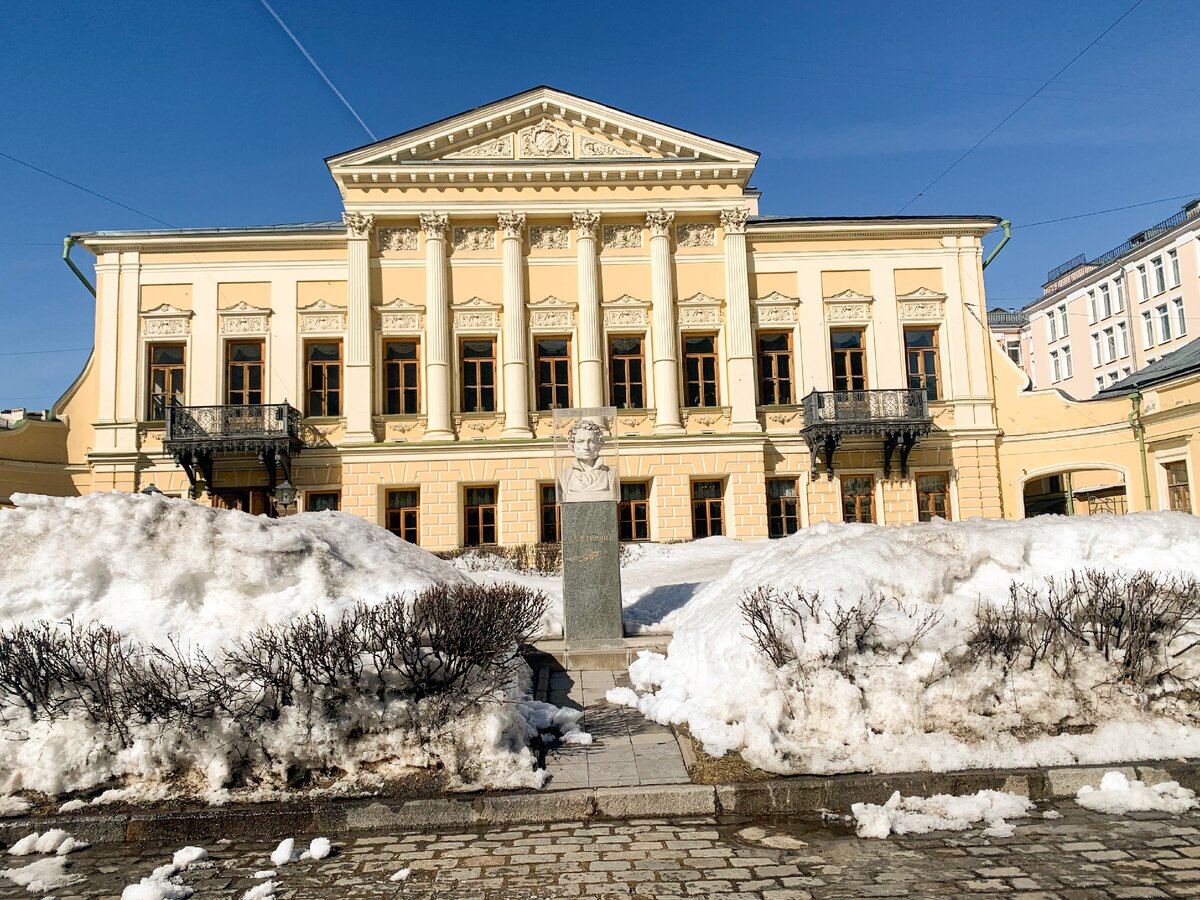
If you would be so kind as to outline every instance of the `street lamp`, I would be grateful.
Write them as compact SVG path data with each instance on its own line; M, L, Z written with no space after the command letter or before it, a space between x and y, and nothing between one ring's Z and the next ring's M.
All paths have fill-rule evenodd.
M296 501L297 493L296 488L286 479L276 486L274 492L274 500L276 504L283 506L283 515L287 515L288 507Z
M151 483L141 490L140 493L144 495L159 495L162 497L163 493L155 484Z

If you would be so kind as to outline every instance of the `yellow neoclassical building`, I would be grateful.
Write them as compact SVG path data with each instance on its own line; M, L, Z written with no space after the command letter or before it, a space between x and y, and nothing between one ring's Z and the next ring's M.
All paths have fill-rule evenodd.
M86 233L72 239L96 257L96 341L88 366L55 409L60 419L8 440L47 444L41 452L10 453L31 481L70 478L64 492L157 489L251 512L273 511L274 489L285 480L297 489L300 509L336 508L362 515L429 549L556 539L552 409L615 405L620 457L622 538L671 541L720 533L746 539L780 535L819 521L913 522L931 517L1020 515L1004 491L1021 490L1002 458L995 366L1011 366L1003 384L1017 391L1015 368L988 337L980 241L999 221L991 216L825 218L760 216L752 178L758 154L544 86L326 159L345 206L341 221L293 226Z

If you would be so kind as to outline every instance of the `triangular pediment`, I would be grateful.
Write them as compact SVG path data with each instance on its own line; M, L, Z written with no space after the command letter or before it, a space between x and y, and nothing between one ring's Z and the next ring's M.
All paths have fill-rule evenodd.
M853 301L868 302L873 300L873 297L858 292L852 289L847 289L837 294L823 299L827 301Z
M649 301L645 301L628 294L624 294L614 299L604 302L603 305L607 307L611 306L626 307L648 308L650 305Z
M271 314L272 310L269 308L256 307L243 300L230 307L220 310L223 315L237 314L256 315Z
M748 178L759 154L548 87L540 87L330 158L327 162L334 172L358 169L376 173L383 169L431 165L461 168L509 163L649 163L653 161L688 163L718 163L740 165Z
M799 303L799 299L787 296L778 291L774 291L764 296L756 299L756 304L769 305L794 305Z
M678 301L679 305L702 306L720 305L722 301L701 292L695 294Z
M563 300L553 295L549 295L540 300L531 300L528 305L533 308L550 309L573 309L577 304Z
M190 317L193 315L192 311L179 308L165 302L156 307L141 313L142 316L155 317Z
M320 298L307 305L299 308L299 311L304 313L329 311L334 312L344 312L345 308L330 303L322 298Z
M937 292L925 287L920 287L906 294L896 296L898 301L923 300L945 300L947 296L943 293Z
M394 312L397 311L422 311L423 307L399 297L397 297L392 300L379 306L380 311Z
M461 303L454 304L455 310L496 310L500 308L500 304L486 300L477 296L475 296Z

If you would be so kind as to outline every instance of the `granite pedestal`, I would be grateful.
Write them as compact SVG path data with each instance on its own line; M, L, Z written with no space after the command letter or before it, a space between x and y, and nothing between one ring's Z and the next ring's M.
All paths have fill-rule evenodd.
M568 648L622 647L623 633L617 511L617 503L613 500L562 502L560 509L562 530L563 568L564 635Z

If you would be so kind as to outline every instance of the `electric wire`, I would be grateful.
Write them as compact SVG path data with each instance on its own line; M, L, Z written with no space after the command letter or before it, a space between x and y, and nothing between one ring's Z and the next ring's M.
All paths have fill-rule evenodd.
M1051 224L1115 212L1138 208L1176 200L1194 198L1198 196L1200 192L1191 192L1176 196L1095 211L1071 215L1063 217L1011 226L1013 230L1021 228L1028 228Z

